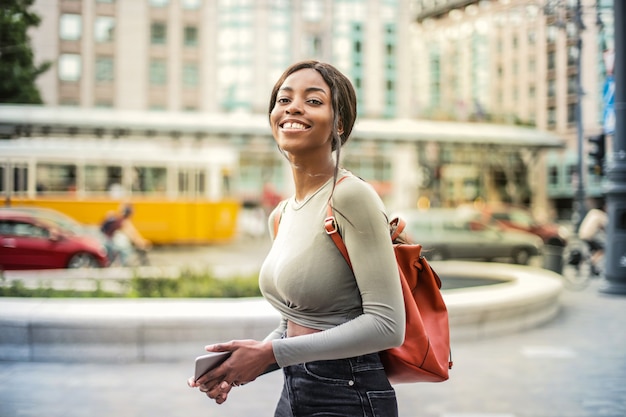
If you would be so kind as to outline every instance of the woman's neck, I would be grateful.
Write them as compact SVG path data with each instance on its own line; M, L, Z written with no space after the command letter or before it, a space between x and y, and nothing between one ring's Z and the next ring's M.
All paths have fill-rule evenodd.
M292 164L292 171L295 187L295 198L297 202L301 202L314 193L321 187L331 178L334 176L335 166L334 161L331 159L328 164L322 166L318 164L313 167L300 166Z

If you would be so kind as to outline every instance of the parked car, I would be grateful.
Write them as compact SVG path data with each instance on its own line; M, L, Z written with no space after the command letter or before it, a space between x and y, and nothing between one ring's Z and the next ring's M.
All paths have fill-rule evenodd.
M519 230L535 234L541 238L546 245L565 247L569 236L569 231L563 226L553 223L538 222L529 210L521 207L503 205L499 206L487 206L482 212L483 220L488 223L492 223L506 230Z
M14 208L0 208L0 269L7 270L46 269L92 267L105 267L108 262L104 246L100 240L82 229L72 229L37 213L36 210L22 210Z
M512 230L504 231L481 221L480 214L472 210L450 209L430 209L423 211L410 211L399 215L407 221L407 234L411 240L422 245L424 254L428 260L462 259L481 260L489 261L501 258L506 258L517 264L527 265L531 258L541 254L543 243L539 237L530 233Z
M6 211L11 211L26 212L38 218L56 225L75 234L81 235L86 234L92 236L100 241L105 242L105 237L98 225L86 225L78 221L72 217L53 209L41 207L29 206L14 206L10 207L2 207L1 210Z

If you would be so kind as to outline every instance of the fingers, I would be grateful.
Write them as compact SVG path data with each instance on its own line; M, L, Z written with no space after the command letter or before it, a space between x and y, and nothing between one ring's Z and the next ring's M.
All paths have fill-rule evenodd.
M201 384L199 387L200 391L206 394L210 398L216 401L217 404L221 404L227 400L228 394L232 388L234 386L226 381L222 381L222 382L210 388L206 386Z
M205 350L209 352L218 352L229 351L233 350L233 343L232 341L230 342L222 343L207 345L205 346Z

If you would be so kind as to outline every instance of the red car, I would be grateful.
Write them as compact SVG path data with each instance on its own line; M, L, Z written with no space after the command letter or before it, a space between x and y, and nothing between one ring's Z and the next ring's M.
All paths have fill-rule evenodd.
M33 212L26 210L22 211L14 208L0 209L0 270L17 270L98 267L105 267L108 262L105 249L101 241L93 236L78 233Z

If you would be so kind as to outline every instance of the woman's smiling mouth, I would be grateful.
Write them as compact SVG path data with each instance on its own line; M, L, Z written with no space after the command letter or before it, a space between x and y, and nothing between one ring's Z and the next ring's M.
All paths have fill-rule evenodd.
M288 130L305 130L309 128L309 126L303 124L298 122L290 122L288 121L279 126L283 129Z

